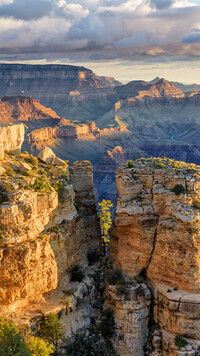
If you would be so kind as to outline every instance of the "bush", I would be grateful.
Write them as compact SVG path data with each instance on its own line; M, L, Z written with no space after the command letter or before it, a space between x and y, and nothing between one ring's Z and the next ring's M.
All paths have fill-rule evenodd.
M1 184L0 182L0 204L2 204L8 201L8 197L7 193L13 192L11 191L13 190L11 185L10 184L6 182L2 182Z
M54 346L56 354L57 354L59 341L62 337L61 327L61 323L58 320L58 315L56 314L50 313L47 317L44 316L41 322L40 322L38 334L42 339L46 340L46 341Z
M114 311L110 308L104 309L103 314L100 328L101 330L102 336L106 338L110 338L114 336L115 332L115 324Z
M182 336L178 335L176 335L175 340L175 345L179 347L179 348L184 347L185 347L189 344L188 343Z
M52 346L47 343L42 339L38 337L30 336L28 343L27 341L27 346L29 350L30 351L32 356L48 356L52 354L53 354L53 350Z
M196 199L192 202L192 207L196 209L200 209L200 200Z
M176 184L175 187L170 191L176 194L177 195L179 195L185 193L185 189L182 184Z
M12 322L9 322L4 319L0 319L0 355L3 356L31 356L31 354L23 340L18 330Z
M6 169L6 174L10 176L15 177L16 176L16 172L14 171L12 167L8 166L4 169Z
M133 168L134 166L132 160L129 160L128 164L128 168Z
M113 285L119 284L123 284L124 278L121 270L119 269L113 269L115 270L108 269L106 272L106 274L105 279L108 284Z
M96 263L96 261L97 263L100 257L98 252L96 251L98 250L92 250L94 251L89 251L87 254L87 258L90 265L91 263L91 265Z
M84 274L79 265L76 265L76 267L75 265L71 271L71 277L70 281L73 282L82 282L82 281L84 278Z
M64 184L61 182L57 180L57 181L54 182L52 186L53 186L53 187L56 191L58 194L59 202L60 200L63 204L64 200Z
M125 284L120 284L118 285L117 286L117 295L120 296L124 295L126 298L128 295L127 285Z
M107 341L100 340L99 334L97 333L92 329L93 330L87 330L89 331L89 335L83 332L82 333L78 333L76 334L74 339L69 341L66 347L65 348L65 355L70 356L92 356L96 355L101 356L113 356L117 354L113 348L112 344L110 345Z
M38 179L40 178L36 178L34 183L33 187L35 191L40 192L44 190L48 192L52 191L50 189L50 184L48 182L44 182L42 178Z
M25 161L31 165L34 170L36 170L38 167L38 159L32 155L29 155L31 156L25 158Z

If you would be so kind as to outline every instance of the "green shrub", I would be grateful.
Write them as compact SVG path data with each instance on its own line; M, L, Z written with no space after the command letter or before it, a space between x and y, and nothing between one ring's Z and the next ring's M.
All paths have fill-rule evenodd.
M170 192L176 193L174 194L179 195L185 193L185 189L182 184L176 184L174 188L170 190L172 191Z
M49 182L45 182L44 183L43 178L36 178L34 183L33 186L34 190L38 192L44 191L45 190L47 192L51 192L50 186Z
M59 202L60 200L63 204L64 200L64 184L61 182L57 180L57 181L54 182L52 186L53 186L53 187L56 191L58 194Z
M53 354L53 349L51 345L41 338L32 336L30 336L28 341L27 344L28 349L31 353L32 356L48 356Z
M196 209L200 209L200 200L196 199L192 202L192 207Z
M58 351L59 341L62 337L61 326L61 324L58 319L58 315L56 314L51 313L47 316L43 316L43 318L39 326L38 336L54 346L55 350L55 354L57 354Z
M31 356L31 354L23 340L21 335L20 335L18 330L14 324L2 318L0 320L0 355L3 356Z
M154 164L153 162L153 167L156 169L161 169L165 167L165 164L164 164L160 162L155 162Z
M189 344L188 343L182 336L178 335L176 335L175 340L175 345L179 347L180 348L185 347Z
M45 187L45 185L43 179L40 179L36 178L34 183L33 187L35 191L42 191Z
M32 155L29 155L31 156L25 158L25 161L31 165L33 169L37 169L38 167L38 159Z
M133 168L134 166L132 160L129 160L128 164L128 168Z
M75 265L71 271L71 277L70 281L73 282L82 282L82 281L84 278L85 277L83 271L82 271L80 266L78 265L76 265L76 267Z
M15 177L16 176L16 172L14 171L12 167L8 166L4 169L6 169L6 174L12 177Z

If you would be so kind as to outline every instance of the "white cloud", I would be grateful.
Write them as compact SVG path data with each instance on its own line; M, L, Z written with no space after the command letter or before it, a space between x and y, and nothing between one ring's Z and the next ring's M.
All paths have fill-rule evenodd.
M0 0L0 48L1 56L18 58L53 59L58 57L62 60L67 57L75 61L79 59L86 60L135 60L148 58L155 60L167 58L191 58L200 56L199 35L193 33L193 28L199 28L200 7L194 7L196 1L179 0L67 0L14 0L10 3L6 0Z
M0 6L5 4L9 4L13 3L14 0L0 0Z

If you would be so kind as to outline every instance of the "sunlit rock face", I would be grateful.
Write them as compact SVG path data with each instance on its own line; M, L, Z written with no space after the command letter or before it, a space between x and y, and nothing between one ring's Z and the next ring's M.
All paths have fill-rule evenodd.
M15 322L20 323L25 321L31 325L32 321L39 317L41 310L45 314L52 312L61 312L62 316L63 333L66 338L75 332L90 326L90 318L92 314L91 299L94 295L94 287L92 279L87 276L84 283L76 284L70 284L70 271L76 265L80 265L82 269L87 270L88 265L87 252L101 249L100 230L99 221L97 217L93 187L92 166L90 162L77 162L71 169L73 173L70 180L67 166L55 166L38 161L38 171L31 170L31 175L27 174L26 179L19 171L13 176L1 177L0 186L0 223L1 227L0 236L0 306L1 314L12 318ZM73 311L68 319L64 302L68 290L72 290L72 286L74 290L73 301ZM40 181L47 179L48 185L41 189L34 189L36 178ZM22 164L22 160L31 158L27 153L15 157L16 165ZM76 295L82 302L76 311ZM60 190L55 189L59 181L61 183ZM9 163L12 163L13 156L9 156ZM42 172L43 176L39 176Z
M4 152L7 151L18 152L18 154L21 150L21 147L24 140L25 131L24 126L23 124L15 125L4 125L0 126L0 158L4 158Z
M152 291L154 300L154 319L161 329L162 333L162 347L163 355L178 355L178 348L175 342L176 334L188 338L188 342L197 350L200 340L199 329L198 325L200 320L198 312L200 305L200 280L199 276L200 260L199 224L200 180L200 167L182 162L176 162L165 158L161 159L148 158L150 159L140 159L133 162L133 167L128 168L128 162L123 164L117 171L117 184L119 195L111 236L111 241L109 254L130 280L142 276ZM138 354L133 351L132 355L143 355L143 353Z
M58 115L51 109L47 108L40 104L39 100L28 97L17 95L19 96L4 96L0 101L0 123L15 123L19 121L29 122L31 121L45 119L59 119Z

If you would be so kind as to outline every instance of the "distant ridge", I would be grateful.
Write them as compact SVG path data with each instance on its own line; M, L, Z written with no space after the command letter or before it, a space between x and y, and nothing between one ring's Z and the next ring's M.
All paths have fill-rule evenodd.
M185 84L178 82L172 81L168 81L172 84L177 88L181 90L186 93L196 91L200 91L200 84ZM150 83L148 84L154 84L158 83L161 78L157 77L152 80L148 82Z

